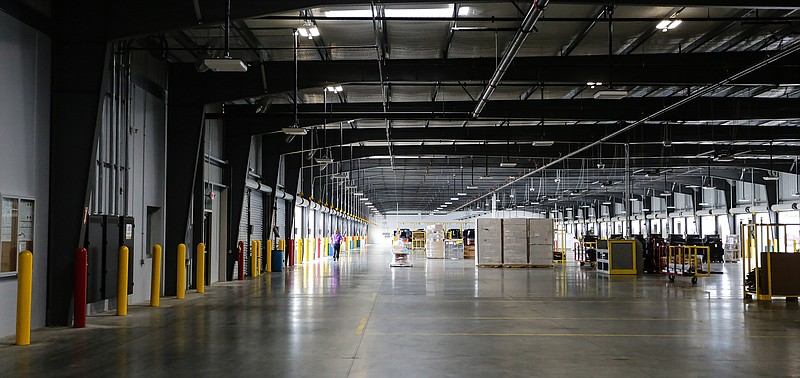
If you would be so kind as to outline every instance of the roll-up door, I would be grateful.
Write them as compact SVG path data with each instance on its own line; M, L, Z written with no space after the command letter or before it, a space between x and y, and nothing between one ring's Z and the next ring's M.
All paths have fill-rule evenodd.
M278 199L276 205L276 216L277 222L276 224L279 228L279 232L280 238L284 239L288 238L285 227L286 227L286 207L287 201L282 199Z
M251 191L250 196L250 202L249 206L250 224L252 227L250 237L251 240L263 240L264 211L264 193L260 191Z

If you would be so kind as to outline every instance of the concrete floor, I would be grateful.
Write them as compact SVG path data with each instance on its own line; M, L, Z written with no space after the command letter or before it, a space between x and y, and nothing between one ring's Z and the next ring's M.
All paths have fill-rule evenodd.
M553 269L475 269L473 260L427 260L416 256L414 268L389 268L388 248L370 246L369 252L349 252L337 263L327 259L249 281L214 284L203 296L190 292L186 300L164 299L160 308L131 305L128 318L105 315L89 317L87 329L49 329L33 331L31 347L13 347L13 337L0 340L0 371L3 376L199 376L300 376L333 377L548 376L590 377L659 376L800 376L800 309L797 302L778 300L771 303L744 302L741 298L741 265L716 266L727 273L703 279L694 287L686 277L669 284L665 276L605 277L573 264Z

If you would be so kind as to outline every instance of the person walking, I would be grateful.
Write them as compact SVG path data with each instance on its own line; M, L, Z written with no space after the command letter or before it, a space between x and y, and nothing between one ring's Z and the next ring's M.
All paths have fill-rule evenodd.
M334 250L333 259L335 261L339 259L340 249L343 238L342 236L337 229L334 234L332 238L333 246Z

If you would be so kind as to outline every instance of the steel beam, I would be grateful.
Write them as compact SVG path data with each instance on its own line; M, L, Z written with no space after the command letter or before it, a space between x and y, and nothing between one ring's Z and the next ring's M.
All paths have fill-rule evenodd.
M121 39L193 27L198 24L193 2L166 2L158 0L118 0L113 3L112 13L109 22L111 29L109 34L112 39ZM251 18L271 14L288 12L305 9L339 5L354 5L353 0L296 0L294 1L255 1L235 3L232 9L232 17L236 20ZM614 2L615 5L667 6L672 7L682 6L693 7L784 9L793 9L797 7L796 0L766 0L762 1L732 0L717 1L711 0L659 0L655 1L635 0L619 0ZM221 3L210 0L199 0L199 6L203 19L203 24L210 25L222 24L225 19L225 10ZM587 0L561 0L559 4L598 4L603 5L608 2ZM419 4L419 0L390 0L381 2L381 4ZM476 3L496 3L498 0L477 0ZM451 3L452 1L437 0L432 3Z

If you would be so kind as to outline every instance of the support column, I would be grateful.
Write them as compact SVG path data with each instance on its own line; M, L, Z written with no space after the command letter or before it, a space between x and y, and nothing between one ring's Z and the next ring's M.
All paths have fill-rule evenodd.
M52 46L52 89L51 108L48 219L47 303L46 322L47 326L68 326L71 321L70 307L72 302L74 274L74 251L84 244L85 221L90 195L90 181L94 180L98 134L102 120L103 102L109 79L108 67L111 54L111 45L107 39L107 26L108 6L105 2L79 1L53 3L54 27Z
M233 120L224 120L224 134L223 138L225 155L228 161L226 180L228 187L228 214L227 231L228 235L227 258L227 270L228 280L232 280L234 265L238 258L238 240L245 190L248 168L248 163L251 145L251 137L249 132L242 131L238 124Z
M285 169L284 168L285 181L285 191L290 194L296 197L298 186L298 182L300 173L301 157L299 153L294 153L284 155ZM293 238L294 218L294 200L285 206L286 215L285 219L286 221L287 239Z
M198 161L201 152L200 147L205 112L205 108L197 73L182 66L172 66L169 73L169 85L167 135L166 217L164 278L165 296L176 295L177 273L177 264L184 262L178 262L176 252L178 245L186 241L192 195Z
M280 165L281 147L284 141L279 136L273 135L261 135L262 151L262 160L261 164L262 170L262 179L265 184L273 188L273 191L264 202L264 214L265 218L264 223L264 234L262 240L268 240L272 238L272 229L275 225L272 224L273 214L276 207L276 194L278 187L278 177Z

